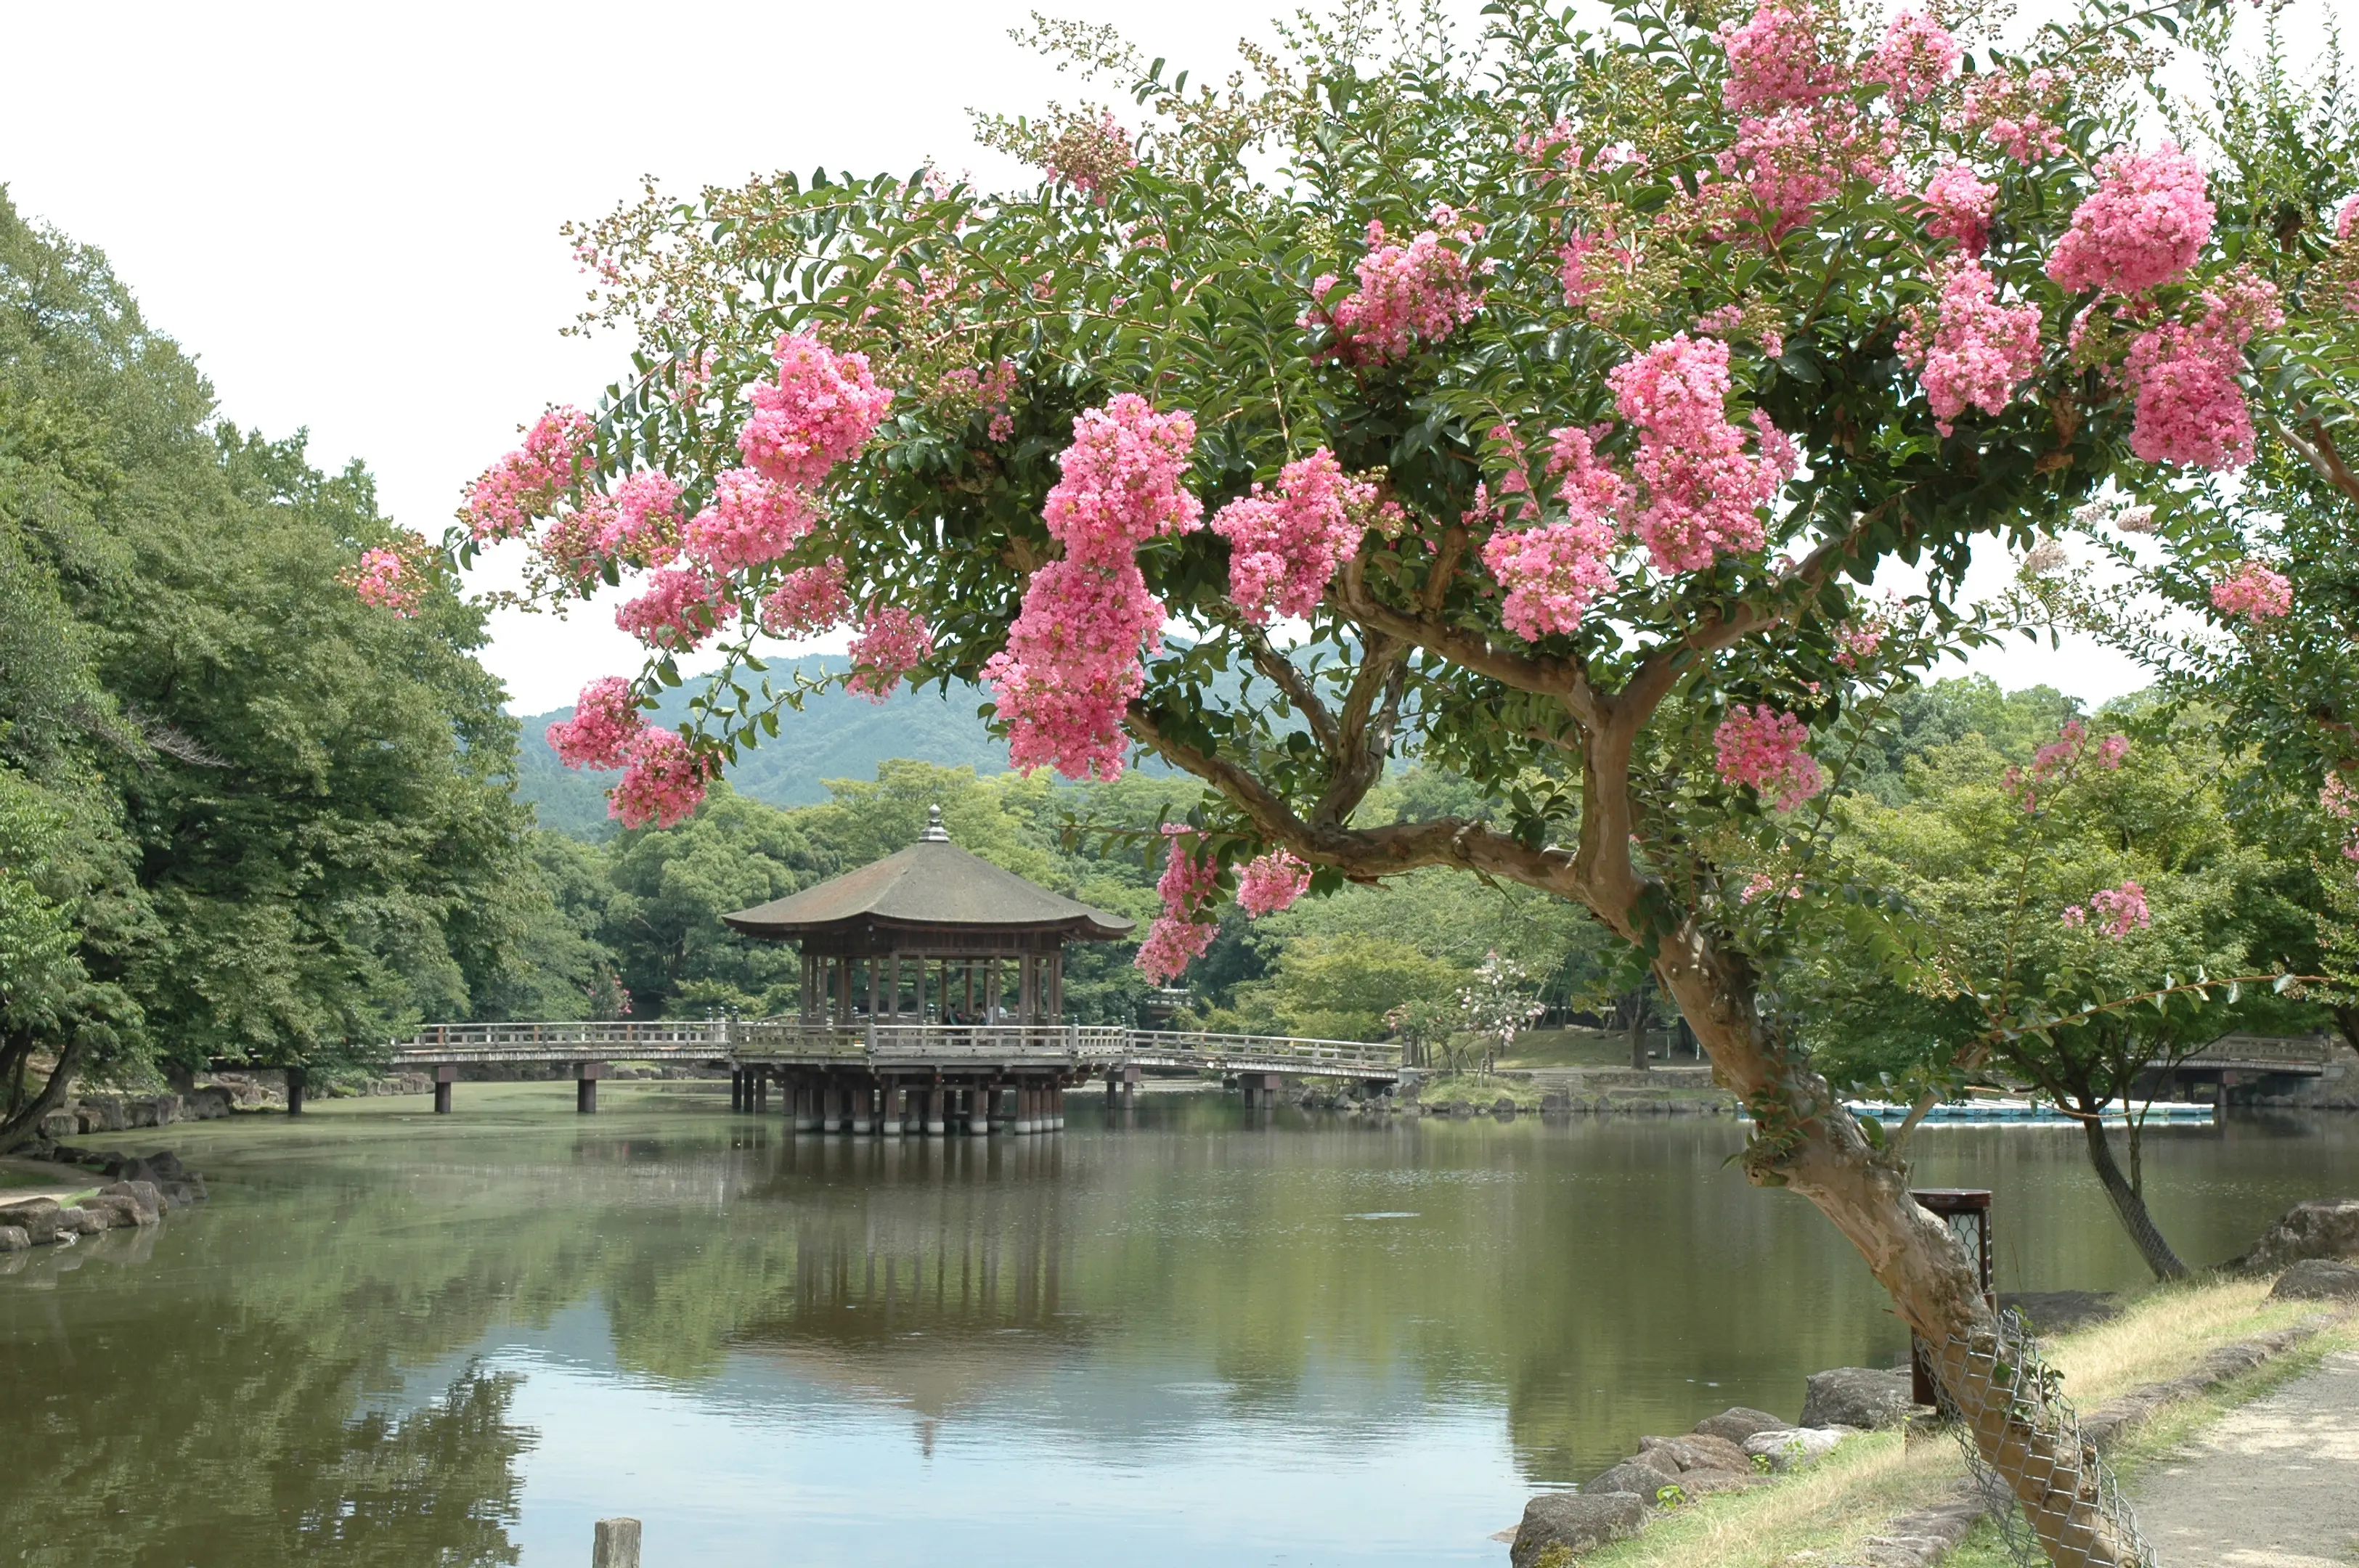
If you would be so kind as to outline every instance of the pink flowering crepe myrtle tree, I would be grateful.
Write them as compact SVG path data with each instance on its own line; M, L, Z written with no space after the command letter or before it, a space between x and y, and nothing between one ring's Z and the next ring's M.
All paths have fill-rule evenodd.
M1854 1241L1914 1329L1955 1348L1944 1382L2001 1460L2053 1441L2040 1412L1999 1409L1962 1353L1993 1324L1948 1232L1908 1198L1906 1165L1863 1133L1759 991L1742 894L1838 768L1821 758L1882 695L1979 630L1951 601L1974 539L2027 544L2116 478L2242 458L2252 355L2345 330L2233 262L2256 219L2217 211L2193 155L2114 137L2133 55L2201 6L2099 6L2012 54L1908 12L1854 37L1827 10L1773 3L1706 27L1633 3L1603 33L1576 35L1538 5L1508 4L1475 48L1317 28L1259 84L1185 94L1109 32L1050 27L1041 41L1131 92L1143 129L1093 118L1090 176L993 196L938 178L768 179L679 205L657 196L572 233L603 297L590 319L636 330L640 373L487 474L453 555L600 509L648 472L678 487L672 529L602 537L591 573L546 573L549 597L647 572L647 665L625 695L647 703L688 645L723 657L649 788L617 792L626 819L679 806L693 762L718 769L776 731L778 690L758 657L763 631L860 625L864 689L911 679L984 686L1019 764L1103 779L1142 750L1205 781L1212 803L1167 830L1166 905L1140 962L1171 974L1201 951L1211 913L1230 892L1262 907L1438 864L1567 897L1637 946L1756 1124L1744 1168L1810 1198ZM1500 821L1364 821L1360 808L1391 759L1413 754L1494 786L1508 807ZM2024 1495L2044 1539L2095 1535L2094 1562L2127 1562L2084 1487ZM699 528L751 475L777 488L759 523ZM1889 561L1926 572L1917 598L1873 611L1859 588ZM2321 407L2339 386L2319 372L2283 384Z

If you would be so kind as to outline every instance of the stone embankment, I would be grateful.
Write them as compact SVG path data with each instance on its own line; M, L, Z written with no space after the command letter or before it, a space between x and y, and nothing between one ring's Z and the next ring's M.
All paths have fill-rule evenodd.
M1864 1368L1840 1368L1811 1376L1801 1421L1794 1423L1760 1411L1737 1406L1706 1419L1680 1437L1644 1436L1636 1453L1575 1490L1546 1493L1530 1500L1510 1546L1512 1568L1564 1568L1588 1551L1638 1531L1665 1511L1713 1494L1745 1489L1814 1464L1849 1436L1868 1427L1896 1424L1910 1412L1907 1373Z
M83 1165L108 1178L106 1184L68 1205L46 1195L0 1204L0 1255L22 1252L35 1247L76 1245L82 1238L112 1229L154 1226L169 1210L205 1200L205 1180L168 1151L143 1157L60 1148L50 1157L59 1162Z

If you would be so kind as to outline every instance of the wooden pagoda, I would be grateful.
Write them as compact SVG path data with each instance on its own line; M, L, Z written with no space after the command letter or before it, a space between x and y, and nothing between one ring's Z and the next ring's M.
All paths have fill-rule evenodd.
M1046 890L952 844L935 806L919 840L881 860L778 900L722 917L729 927L755 939L799 943L802 962L799 1016L742 1027L760 1060L741 1050L740 1099L764 1100L774 1077L791 1093L799 1130L941 1133L954 1121L977 1133L997 1119L1020 1131L1044 1130L1061 1121L1061 1088L1079 1080L1078 1033L1063 1022L1063 951L1068 942L1120 939L1135 924Z

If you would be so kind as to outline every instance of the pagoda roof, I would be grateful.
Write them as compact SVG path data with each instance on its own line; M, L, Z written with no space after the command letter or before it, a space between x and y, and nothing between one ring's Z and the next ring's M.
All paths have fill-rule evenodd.
M919 840L882 860L777 900L721 916L725 925L745 935L772 940L791 940L857 926L962 927L988 933L1053 932L1086 940L1112 940L1131 933L1136 922L1087 905L1042 888L950 842L936 806Z

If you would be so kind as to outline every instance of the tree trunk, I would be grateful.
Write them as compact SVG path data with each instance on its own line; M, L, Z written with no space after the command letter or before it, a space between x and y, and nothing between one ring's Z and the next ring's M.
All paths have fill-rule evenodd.
M42 1119L62 1100L83 1053L82 1041L73 1039L63 1047L45 1086L38 1095L0 1123L0 1155L7 1152L33 1138Z
M2102 1120L2091 1114L2082 1121L2091 1162L2123 1227L2158 1281L2183 1279L2189 1271L2153 1221L2136 1184L2125 1178L2114 1156L2108 1133Z
M1741 957L1719 950L1708 934L1691 922L1662 943L1653 966L1657 979L1688 1020L1719 1081L1743 1098L1756 1123L1742 1162L1757 1184L1788 1186L1817 1206L1857 1249L1905 1321L1931 1347L1935 1374L1987 1464L2005 1479L2054 1563L2078 1568L2135 1568L2140 1560L2133 1541L2121 1538L2103 1505L2096 1455L2073 1440L2060 1411L1996 1380L1997 1326L1972 1265L1944 1223L1908 1196L1907 1166L1891 1152L1872 1147L1824 1078L1782 1048L1754 1011L1751 977Z
M1643 1072L1648 1070L1649 1065L1644 1026L1647 1014L1646 993L1642 989L1632 992L1629 1000L1628 1041L1630 1051L1630 1064L1633 1069Z

